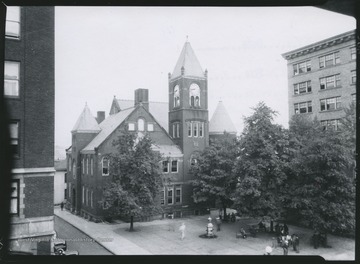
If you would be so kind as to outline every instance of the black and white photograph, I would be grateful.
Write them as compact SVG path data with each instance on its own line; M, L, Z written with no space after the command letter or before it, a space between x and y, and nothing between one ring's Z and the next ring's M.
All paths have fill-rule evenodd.
M355 261L356 205L356 81L357 41L356 20L351 6L337 9L331 4L322 6L4 6L4 82L2 96L1 156L2 180L1 207L8 212L8 233L0 233L2 257L17 255L86 256L146 256L150 255L213 256L297 256L319 256L327 261Z

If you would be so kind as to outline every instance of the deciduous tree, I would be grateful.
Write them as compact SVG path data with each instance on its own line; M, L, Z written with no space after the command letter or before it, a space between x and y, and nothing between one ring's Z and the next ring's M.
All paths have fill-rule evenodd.
M109 172L111 179L104 189L104 201L109 207L107 211L110 216L119 216L125 218L130 218L130 231L133 231L133 221L134 217L148 216L157 213L161 212L161 209L156 201L156 196L158 195L162 182L162 176L160 168L160 164L161 157L159 153L153 151L151 147L151 141L147 135L140 137L134 133L124 132L113 144L116 149L114 153L109 155L110 163L110 170Z

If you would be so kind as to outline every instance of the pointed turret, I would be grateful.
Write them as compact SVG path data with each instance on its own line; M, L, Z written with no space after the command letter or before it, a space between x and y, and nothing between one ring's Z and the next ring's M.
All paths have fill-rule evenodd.
M72 132L93 132L99 132L101 129L98 124L95 118L91 113L90 109L89 108L86 103L83 111L79 117L73 129L72 128Z
M171 79L173 79L180 76L189 76L200 77L205 78L205 75L197 58L189 42L187 41L186 41L183 47L182 51L178 60L171 76Z
M237 132L235 127L225 107L222 102L220 100L215 111L210 121L209 127L209 131L210 135L216 135L222 134L226 131L228 133L232 134L236 134Z

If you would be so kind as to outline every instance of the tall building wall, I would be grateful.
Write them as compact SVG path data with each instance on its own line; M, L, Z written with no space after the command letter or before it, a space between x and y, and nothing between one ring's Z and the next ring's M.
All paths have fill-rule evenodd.
M297 110L301 114L309 116L313 118L316 117L320 121L326 122L326 120L338 120L344 116L344 112L343 108L348 106L355 99L356 89L356 53L354 49L355 45L355 31L351 31L333 37L284 54L282 55L288 62L288 90L289 116L290 120ZM303 62L308 62L312 69L303 72L296 71L297 67ZM305 82L311 85L311 91L307 88L300 88L300 85L306 87ZM338 98L334 106L331 98ZM311 102L311 111L309 111L309 106L308 102ZM301 102L306 109L300 107ZM308 104L305 107L304 103Z
M8 87L9 82L17 82L19 89L13 93L5 88L4 95L5 101L9 114L9 119L11 130L11 143L15 151L12 174L12 193L10 243L10 250L28 251L34 254L50 254L50 239L54 233L53 209L54 191L54 94L54 7L8 7L5 42L5 86ZM22 238L35 238L48 239L48 246L38 250L38 241L27 241ZM18 65L18 75L14 69L14 65ZM13 31L17 34L8 34ZM12 67L6 67L11 63Z

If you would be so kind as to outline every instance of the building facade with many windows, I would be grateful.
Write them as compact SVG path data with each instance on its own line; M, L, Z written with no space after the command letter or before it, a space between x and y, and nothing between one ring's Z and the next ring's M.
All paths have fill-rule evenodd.
M343 107L348 107L350 103L356 100L356 59L355 36L355 30L353 30L324 40L283 54L282 56L287 60L288 72L288 85L289 119L296 114L306 115L317 118L325 128L332 128L337 129L340 123L339 121L344 115Z
M10 212L11 216L10 241L10 250L17 251L26 251L35 254L50 254L50 239L54 233L53 207L54 193L54 103L54 7L24 7L8 6L6 18L4 74L4 101L7 109L13 159L12 169L11 198Z

